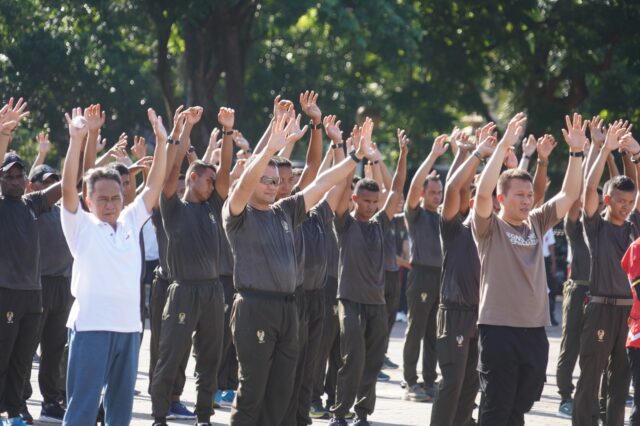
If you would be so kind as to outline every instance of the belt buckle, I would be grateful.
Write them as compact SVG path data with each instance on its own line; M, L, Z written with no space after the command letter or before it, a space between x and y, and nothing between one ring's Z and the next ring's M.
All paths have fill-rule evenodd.
M610 305L611 305L615 306L617 301L615 298L607 297L605 297L605 304Z

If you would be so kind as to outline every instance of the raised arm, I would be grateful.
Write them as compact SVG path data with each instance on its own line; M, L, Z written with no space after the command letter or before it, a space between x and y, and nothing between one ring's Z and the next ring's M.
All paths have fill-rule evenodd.
M283 100L279 94L274 100L273 117L263 135L256 146L254 151L254 155L260 153L267 145L268 141L270 138L274 122L279 118L286 114L291 109L293 109L293 103L289 100Z
M585 132L588 123L582 121L582 117L575 112L572 120L566 115L566 122L567 128L562 130L563 136L569 147L570 156L565 176L561 190L552 200L555 202L557 218L561 218L565 216L573 205L575 201L579 199L582 185L582 162L584 154L584 147L587 141Z
M540 206L544 201L545 194L547 187L548 169L549 157L557 145L554 137L546 133L542 138L539 138L536 144L536 149L538 153L538 159L533 180L533 185L534 195L533 206Z
M51 145L48 136L48 134L44 132L40 132L36 138L38 145L38 153L32 165L30 171L30 175L37 166L44 164Z
M149 212L155 207L159 198L164 182L166 170L166 149L167 133L160 116L157 116L154 110L150 108L148 110L148 117L153 129L156 139L153 162L147 178L145 187L141 193L146 207Z
M473 151L474 146L468 142L468 135L457 128L454 128L451 137L451 146L454 156L454 160L449 169L446 176L445 183L464 162L468 156L469 152ZM478 130L476 133L479 138L479 132Z
M20 97L14 107L14 99L10 98L8 102L0 111L0 160L3 159L8 149L8 146L13 138L13 134L19 123L22 119L29 115L29 111L26 111L27 103Z
M213 157L213 153L215 149L217 149L218 142L218 138L220 131L216 126L211 131L207 148L201 160L207 163L214 164Z
M99 136L101 127L104 125L106 118L105 112L101 110L100 104L93 104L85 109L85 117L87 121L88 132L86 145L84 151L84 158L83 167L85 171L95 167L96 166L97 148L97 143Z
M215 190L224 201L228 195L230 184L230 176L233 153L233 130L235 119L235 111L230 108L221 107L219 111L218 116L218 123L222 126L223 136L220 159L220 166L216 175Z
M493 205L492 194L497 184L502 164L508 151L516 142L524 131L524 127L526 124L526 117L524 113L520 112L511 119L503 136L486 165L481 175L477 185L474 209L477 215L484 218L489 218L493 211Z
M405 130L397 129L397 133L400 151L396 170L391 183L391 187L384 205L382 209L386 214L389 220L392 220L396 211L398 203L401 199L404 186L406 181L407 167L407 158L409 139L406 134Z
M171 167L167 170L167 174L162 192L165 198L170 198L176 193L177 189L181 165L188 149L189 149L190 145L189 141L191 132L193 128L201 119L203 111L202 107L192 107L179 114L185 119L183 128L180 134L177 148L175 152L175 157L173 158ZM180 117L178 117L178 122L180 122ZM171 148L175 148L175 145Z
M419 204L425 179L433 167L438 158L444 154L447 150L448 146L445 142L448 136L445 134L437 136L432 146L430 153L418 169L414 175L411 183L406 202L407 206L413 211Z
M323 127L321 110L317 105L318 94L313 91L306 91L300 94L300 103L302 111L310 118L311 133L306 158L306 163L301 176L297 185L301 189L307 187L316 177L319 171L322 158L323 144L322 139Z
M443 208L441 213L444 221L451 221L460 212L468 209L468 199L462 195L468 192L480 162L493 154L496 144L496 138L492 134L495 128L495 124L491 122L484 126L479 135L479 143L476 149L453 174L448 179L445 184ZM463 203L467 203L466 207Z
M80 154L83 142L88 132L87 121L83 116L81 108L76 108L72 110L72 117L67 113L65 116L69 130L70 140L66 157L65 158L62 176L62 203L64 208L71 213L76 213L79 205L79 199L77 191L77 177L79 168Z
M346 178L338 182L329 192L326 197L330 207L335 213L341 204L342 199L345 192L350 196L350 182L347 180L352 179L352 173L349 173ZM337 149L333 149L329 148L326 157L325 155L325 160L329 158L333 160L333 165L338 164L344 160L345 156L343 148ZM325 172L326 171L321 168L320 174ZM323 166L324 164L326 161L323 161Z
M518 166L519 169L526 171L528 171L530 163L532 156L536 151L537 147L536 139L533 134L530 134L525 141L524 139L522 144L523 148L522 157Z
M635 139L631 133L628 128L626 133L622 137L620 141L620 145L627 151L629 157L636 169L636 175L640 175L640 145ZM634 210L640 212L640 189L636 186L637 189Z
M609 128L606 134L605 141L597 156L591 169L588 174L584 195L583 209L588 218L597 213L599 202L599 198L597 192L597 188L600 182L608 155L615 150L619 148L619 144L620 140L626 131L621 122L615 122Z

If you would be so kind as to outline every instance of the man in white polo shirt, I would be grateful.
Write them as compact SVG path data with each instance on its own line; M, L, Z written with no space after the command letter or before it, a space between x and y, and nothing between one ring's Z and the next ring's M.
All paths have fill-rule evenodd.
M67 325L70 329L70 339L67 381L68 405L63 424L83 426L95 422L102 392L105 388L104 403L106 425L129 425L131 417L139 351L141 325L139 283L141 272L140 229L150 216L152 208L159 196L164 178L166 163L166 132L159 117L149 108L148 115L156 136L156 145L154 159L145 188L132 203L123 209L124 198L119 174L115 170L104 168L91 169L84 178L87 188L86 201L89 213L80 208L76 187L81 147L91 121L100 116L99 109L89 107L84 113L78 108L73 111L73 119L66 115L69 127L70 141L63 172L63 207L61 217L63 231L74 260L71 289L75 299Z

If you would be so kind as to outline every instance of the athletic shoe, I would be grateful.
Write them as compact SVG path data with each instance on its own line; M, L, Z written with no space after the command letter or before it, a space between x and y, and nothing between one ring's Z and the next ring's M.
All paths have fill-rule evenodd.
M34 421L33 417L32 416L29 412L26 403L25 403L20 410L20 416L24 422L28 425L33 425Z
M385 357L383 367L385 369L397 369L399 366L393 362L386 356Z
M155 422L151 425L154 426L169 426L165 423Z
M435 384L430 387L426 387L423 383L418 383L424 390L425 394L429 397L430 397L433 402L437 399L439 392L439 385L437 381Z
M433 398L427 394L423 387L419 384L415 384L405 389L404 400L412 401L417 402L429 402L433 401Z
M567 418L572 419L573 404L572 400L565 400L563 401L562 401L559 407L558 414L559 417Z
M352 424L354 426L371 426L371 424L367 421L366 417L361 418L357 417Z
M344 415L344 418L348 420L351 419L353 419L355 417L355 413L350 411L348 413Z
M309 416L313 419L328 419L329 417L329 411L322 406L321 404L315 403L316 404L311 404L311 406L309 412Z
M626 405L632 406L634 401L634 396L630 394L628 394L626 398Z
M191 420L196 418L195 414L188 409L181 401L172 401L170 407L169 411L166 417L167 419L176 420Z
M406 323L408 320L406 313L402 312L398 312L396 315L396 322L401 322Z
M346 420L344 419L340 419L332 418L329 423L329 426L348 426L348 424Z
M226 390L221 392L221 398L220 405L222 406L231 407L233 402L235 398L235 391L231 390Z
M195 426L211 426L213 425L209 422L197 422L196 421Z
M9 426L26 426L27 424L23 419L22 417L15 417L10 419L9 418L6 422L6 425Z
M214 397L213 407L214 409L218 409L221 408L222 396L222 392L221 390L217 390Z
M58 403L42 403L42 407L39 419L39 422L61 424L64 417L65 411Z
M386 382L390 380L390 376L380 371L377 376L377 381L380 382Z

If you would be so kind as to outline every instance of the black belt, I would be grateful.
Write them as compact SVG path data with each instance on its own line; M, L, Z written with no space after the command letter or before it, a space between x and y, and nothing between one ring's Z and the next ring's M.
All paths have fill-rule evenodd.
M243 298L251 299L272 300L290 302L294 302L296 299L296 295L292 293L275 292L243 289L242 290L238 290L238 294Z
M618 298L614 297L594 296L590 296L589 300L591 303L595 303L616 306L633 306L633 298Z

